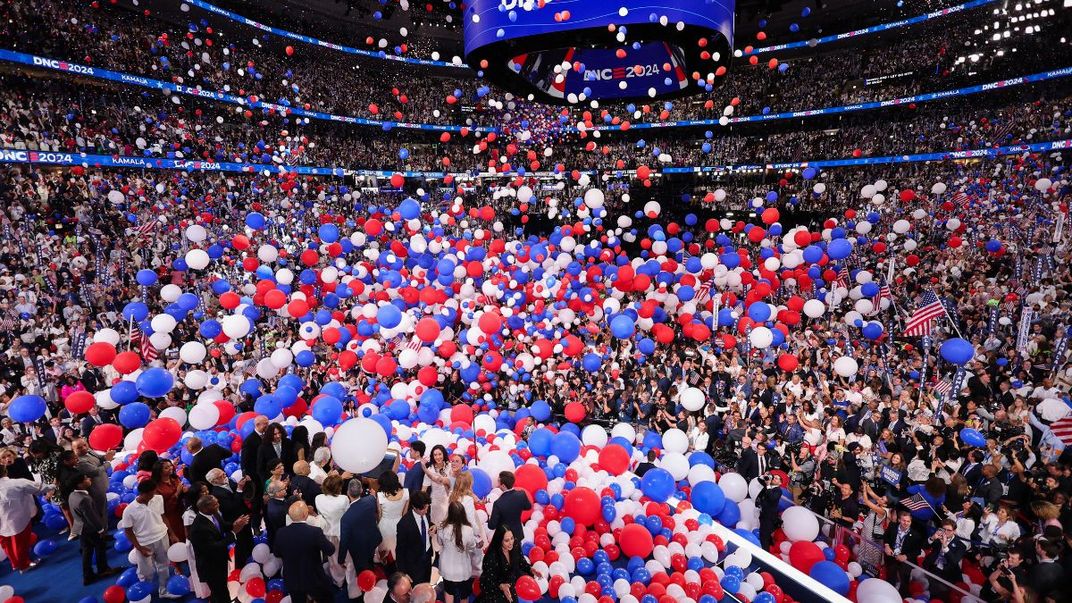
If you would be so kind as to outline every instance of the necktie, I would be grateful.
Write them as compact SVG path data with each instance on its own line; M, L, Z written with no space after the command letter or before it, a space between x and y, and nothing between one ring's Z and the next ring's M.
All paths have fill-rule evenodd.
M213 523L217 529L222 531L220 525L220 523L218 519L214 514L211 518Z
M274 446L277 456L277 457L281 458L281 444L276 443Z
M421 531L422 545L424 549L427 549L427 528L425 516L421 516Z
M763 475L765 468L765 460L764 455L757 455L758 460L758 464L759 474Z

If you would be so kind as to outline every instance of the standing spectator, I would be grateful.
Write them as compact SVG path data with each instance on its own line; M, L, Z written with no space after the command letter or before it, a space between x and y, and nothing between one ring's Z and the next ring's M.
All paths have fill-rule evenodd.
M252 499L251 526L255 532L259 532L261 527L265 475L260 472L258 461L259 451L263 441L263 437L269 423L267 418L262 415L259 415L253 419L255 429L244 438L242 445L240 459L241 468L244 476L249 476L253 485L255 494Z
M768 550L771 545L773 533L779 521L779 504L782 495L781 486L781 476L768 473L761 480L765 478L764 487L757 496L756 503L759 508L760 530L760 541L763 547Z
M228 565L228 547L237 540L237 533L245 527L250 517L243 515L232 523L225 522L219 515L219 504L214 496L207 495L200 498L197 503L198 514L190 526L190 541L194 550L199 578L211 589L211 603L230 603L231 599L227 587Z
M103 457L92 451L89 446L87 440L79 438L72 442L72 451L78 455L78 469L91 478L92 482L89 493L97 509L101 525L108 525L107 493L109 486L109 479L107 471L108 464L114 456L114 452L110 451Z
M347 566L348 593L351 599L359 597L360 593L356 578L362 571L372 569L376 550L381 541L381 535L377 527L377 509L375 497L364 495L364 487L359 479L354 479L349 482L347 493L350 504L340 523L340 542L338 550L338 564Z
M220 468L222 463L232 455L231 451L217 444L204 447L201 439L195 436L187 439L186 449L193 457L187 468L185 476L190 483L202 481L206 481L206 475L211 469Z
M948 582L955 583L961 579L961 561L966 551L966 546L963 541L956 537L956 523L949 518L942 521L940 529L932 536L928 545L929 550L924 559L923 568L934 573ZM940 584L931 584L938 593L932 591L932 595L941 594L944 590Z
M287 511L292 503L300 498L300 492L295 491L293 496L287 497L287 491L288 487L286 481L273 481L267 486L265 512L265 524L269 545L274 547L274 539L279 530L286 525Z
M292 601L303 602L310 598L316 603L331 603L334 599L330 580L324 569L324 558L335 553L335 547L327 538L321 529L305 523L309 516L309 509L305 502L298 500L292 504L288 510L291 523L278 531L271 551L282 560L282 573L285 586L290 595Z
M155 574L158 586L158 594L161 598L176 599L181 597L168 593L169 563L167 555L168 546L167 541L168 529L163 520L164 508L163 498L157 494L157 484L150 479L138 483L136 497L126 508L118 525L124 532L136 551L137 571L140 580L150 582Z
M265 477L270 473L268 468L273 460L279 460L283 465L285 474L291 469L295 460L293 453L293 448L282 425L273 422L267 428L257 456L257 471L260 476Z
M315 499L321 492L321 486L310 477L310 463L304 460L297 460L293 466L293 476L290 481L291 488L295 491L300 491L302 500L309 506L315 508Z
M451 483L449 460L445 446L437 445L432 448L430 455L430 463L424 467L425 476L431 481L430 490L432 510L431 518L433 522L441 521L445 517Z
M120 570L108 567L107 552L104 536L108 526L100 523L100 519L88 491L92 484L91 477L83 474L75 477L69 503L74 522L72 532L80 535L80 545L81 549L83 585L91 584L102 578L117 574ZM95 556L96 572L92 571Z
M350 504L348 498L342 494L343 481L340 476L334 474L326 476L321 487L321 492L315 499L316 508L319 515L322 530L337 552L340 547L340 541L341 521ZM345 576L345 568L337 561L337 555L332 555L329 559L329 572L336 584L341 584Z
M897 523L889 526L886 530L884 538L884 549L886 556L887 575L892 583L899 586L903 591L907 586L911 567L907 562L916 563L925 543L925 536L913 523L911 514L906 511L901 511Z
M157 493L164 500L164 522L168 529L169 542L173 544L179 542L184 542L186 538L185 527L182 522L182 502L186 487L175 473L173 461L166 459L161 459L155 464L151 478L157 485Z
M504 492L494 503L488 524L489 530L496 530L504 524L513 534L515 539L519 542L524 538L521 517L523 512L532 508L532 504L525 492L514 490L515 478L513 472L503 470L499 475L500 484Z
M478 539L467 517L465 507L459 501L452 501L448 507L447 519L441 524L436 536L440 546L439 571L445 582L444 591L446 603L453 603L457 600L467 602L472 593L472 581L473 573L471 556L478 548Z
M250 478L245 476L237 483L229 479L223 470L217 468L209 471L207 475L207 492L216 498L219 514L225 522L235 524L239 518L249 514L255 492ZM243 567L253 548L253 534L250 526L246 523L235 529L236 541L234 552L235 566Z
M0 465L0 547L7 556L13 569L23 573L36 567L37 563L30 560L32 529L32 519L36 510L35 495L43 491L41 484L27 479L8 477L8 465Z
M412 580L418 583L430 581L433 556L433 539L438 529L436 525L429 520L430 498L426 493L419 492L410 499L410 512L403 515L397 525L396 565L399 571L406 573Z
M388 471L382 474L377 480L378 490L376 494L379 510L379 520L378 525L382 539L380 546L382 553L390 559L394 559L396 555L396 544L398 524L410 503L411 497L410 491L402 488L396 473Z
M424 460L424 455L426 451L426 446L424 442L418 440L410 444L410 448L408 453L413 463L409 470L405 471L404 482L404 487L408 490L410 495L424 488L425 467Z
M1028 573L1027 580L1025 585L1034 598L1039 601L1049 598L1056 600L1063 600L1058 593L1069 593L1069 587L1063 583L1068 577L1062 565L1057 562L1062 545L1059 541L1054 541L1044 538L1040 538L1035 541L1035 551L1039 562Z

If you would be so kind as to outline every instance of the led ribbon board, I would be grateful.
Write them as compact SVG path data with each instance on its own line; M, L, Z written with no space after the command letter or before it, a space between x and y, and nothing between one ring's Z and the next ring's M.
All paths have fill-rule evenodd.
M659 2L635 0L547 0L541 7L540 0L469 0L463 11L465 54L470 68L482 70L488 79L521 96L531 94L540 101L564 103L596 99L620 100L668 98L687 94L695 73L702 79L730 62L735 0L663 0Z

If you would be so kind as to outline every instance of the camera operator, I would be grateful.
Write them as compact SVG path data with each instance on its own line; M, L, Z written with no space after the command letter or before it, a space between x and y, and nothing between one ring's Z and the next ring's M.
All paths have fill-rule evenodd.
M819 515L825 515L832 502L834 487L834 483L837 473L838 455L832 451L834 444L830 443L828 447L827 457L819 464L817 473L813 481L803 494L804 505Z
M1001 560L997 567L990 575L981 593L981 597L985 600L1008 600L1012 598L1013 584L1024 584L1027 577L1027 572L1023 565L1023 553L1018 549L1014 548L1008 552L1007 558Z
M759 480L763 487L756 499L756 503L759 509L760 533L760 541L764 549L769 549L772 543L772 537L774 530L778 527L780 513L778 508L782 493L782 481L780 476L768 473L760 476Z
M830 513L830 518L839 524L847 528L852 528L859 517L859 507L858 496L852 484L845 482L839 482L835 491L837 495Z
M786 453L790 461L791 468L790 477L790 488L795 496L799 496L801 491L811 484L816 467L816 461L811 452L811 446L801 443L795 446L791 445L787 446Z

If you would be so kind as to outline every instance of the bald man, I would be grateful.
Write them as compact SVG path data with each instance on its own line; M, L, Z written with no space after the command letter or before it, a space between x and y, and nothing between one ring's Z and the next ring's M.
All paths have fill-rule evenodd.
M290 594L292 601L301 602L306 601L306 597L317 603L330 603L334 600L332 583L324 569L324 562L327 556L334 553L335 548L319 528L305 523L309 516L309 506L302 501L296 501L288 508L288 515L292 523L286 527L280 528L275 537L273 547L273 553L282 560L282 570L285 587Z
M409 594L410 599L410 603L434 603L436 600L436 592L434 587L428 583L423 583L413 586L413 587Z

